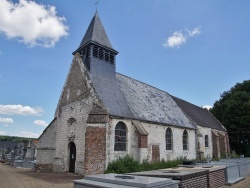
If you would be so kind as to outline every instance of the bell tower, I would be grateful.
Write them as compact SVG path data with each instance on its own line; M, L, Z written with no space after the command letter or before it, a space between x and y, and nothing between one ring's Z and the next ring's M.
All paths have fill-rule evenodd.
M116 60L116 55L119 53L115 50L114 50L111 44L103 26L97 11L92 19L90 24L77 50L73 52L73 56L74 55L78 52L81 56L83 61L87 67L90 72L91 72L92 66L92 59L95 59L99 61L99 63L107 63L115 66Z

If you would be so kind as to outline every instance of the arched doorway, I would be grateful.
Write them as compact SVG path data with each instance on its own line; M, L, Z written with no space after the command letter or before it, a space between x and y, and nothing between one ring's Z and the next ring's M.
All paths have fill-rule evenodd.
M70 154L69 157L69 172L73 173L75 172L75 168L76 154L76 147L74 142L71 142L69 145Z

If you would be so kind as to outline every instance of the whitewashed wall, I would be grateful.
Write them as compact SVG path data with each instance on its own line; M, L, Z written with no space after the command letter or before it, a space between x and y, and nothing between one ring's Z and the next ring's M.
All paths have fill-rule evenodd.
M199 131L202 135L202 137L198 137L198 141L200 144L200 151L203 152L204 152L204 156L205 158L210 157L208 158L213 157L212 154L213 150L212 141L212 137L211 128L204 127L200 126L197 126L197 127ZM205 135L208 135L208 147L205 147Z
M107 147L109 148L107 154L107 163L111 162L119 157L122 157L128 154L132 155L136 159L140 161L146 159L150 161L152 160L152 153L151 149L152 145L159 145L160 151L160 159L169 160L176 159L182 157L186 157L189 159L196 159L196 147L195 134L195 130L191 130L187 129L188 135L189 146L187 151L183 151L182 141L182 137L184 129L176 127L163 125L159 125L148 123L142 123L142 124L149 134L148 137L148 148L138 148L138 140L135 128L131 121L132 120L117 119L113 119L110 121L110 125L107 132L111 133L108 138L108 143ZM115 128L116 124L121 121L125 123L127 127L127 151L114 151ZM172 128L173 138L173 150L171 151L166 150L165 137L165 132L168 127Z

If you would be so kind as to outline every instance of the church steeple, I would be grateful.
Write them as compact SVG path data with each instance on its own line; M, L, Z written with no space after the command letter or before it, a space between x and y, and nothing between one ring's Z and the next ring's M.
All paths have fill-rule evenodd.
M104 61L109 62L113 64L115 63L115 56L119 53L115 50L114 50L111 44L104 28L101 21L97 11L92 19L90 24L77 50L73 52L73 55L77 53L81 54L83 58L83 61L91 57L97 58Z

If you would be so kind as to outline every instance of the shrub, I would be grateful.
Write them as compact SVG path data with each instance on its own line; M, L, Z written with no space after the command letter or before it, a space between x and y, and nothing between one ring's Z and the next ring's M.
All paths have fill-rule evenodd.
M181 159L179 159L171 161L165 161L164 159L159 162L150 162L147 160L143 160L142 164L132 158L134 157L127 155L126 156L122 158L120 157L116 160L110 163L109 163L108 167L105 172L106 173L116 173L120 174L123 173L127 173L143 171L155 170L159 169L170 168L175 167L181 164L182 164L183 160Z

